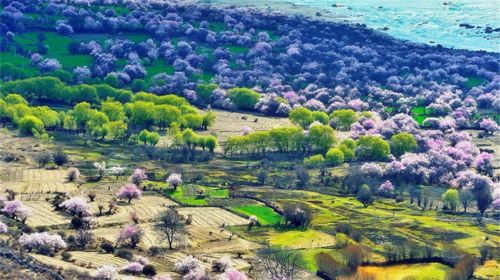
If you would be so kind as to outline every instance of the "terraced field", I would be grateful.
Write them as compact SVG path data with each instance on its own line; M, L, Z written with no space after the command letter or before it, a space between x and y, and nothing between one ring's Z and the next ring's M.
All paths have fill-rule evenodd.
M130 204L126 203L119 203L118 213L108 216L100 216L96 218L99 223L105 225L105 224L126 223L129 221L129 213L133 212L137 213L141 221L148 221L153 219L156 217L169 206L176 205L178 204L169 199L164 197L158 196L148 195L144 195L141 199L137 200L133 200ZM99 202L94 202L90 204L94 213L98 213L98 206Z
M23 203L27 206L32 209L33 216L29 217L27 221L26 220L27 224L33 227L40 226L54 227L61 226L66 226L70 222L71 218L70 216L53 210L53 206L48 202L44 201L24 201Z
M15 167L8 167L1 170L0 171L3 175L3 181L0 185L5 188L9 188L19 193L39 193L62 192L72 192L76 190L76 186L72 183L68 182L66 178L66 170L61 169L59 170L48 170L35 168Z
M220 226L224 224L228 226L239 225L244 225L249 224L247 220L223 209L214 207L202 207L198 208L194 207L184 207L179 209L179 213L185 216L192 215L193 220L192 225L203 227L216 227Z

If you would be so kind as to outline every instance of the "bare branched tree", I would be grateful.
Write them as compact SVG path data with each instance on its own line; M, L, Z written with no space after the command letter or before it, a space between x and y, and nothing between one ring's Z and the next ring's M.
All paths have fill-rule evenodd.
M156 225L157 228L164 237L167 242L169 246L169 249L173 249L174 242L182 238L182 236L186 231L186 227L183 221L182 217L175 208L169 207L166 211L161 214L159 222Z
M276 247L272 247L259 250L258 255L261 259L265 269L269 275L271 279L296 279L298 274L304 266L304 262L300 254L292 250L288 250Z

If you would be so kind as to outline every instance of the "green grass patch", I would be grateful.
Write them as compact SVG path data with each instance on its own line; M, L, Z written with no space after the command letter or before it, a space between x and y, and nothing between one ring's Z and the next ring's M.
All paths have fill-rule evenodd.
M387 107L383 110L388 113L393 113L395 110L395 108L390 106Z
M203 72L200 74L195 74L193 75L193 79L197 81L200 80L201 80L207 83L211 82L215 75L213 72Z
M268 207L263 205L246 205L242 206L231 207L231 209L237 212L245 215L252 216L252 215L256 216L258 220L261 225L273 225L284 221L283 217L278 214Z
M217 33L219 33L226 30L227 29L227 25L225 23L221 22L210 22L208 28L208 29Z
M224 46L232 53L237 54L245 54L247 53L249 49L245 47L234 45L226 45L228 46Z
M411 114L412 112L412 117L416 120L419 125L422 125L424 120L429 116L429 112L427 110L424 106L418 106L413 108L412 107Z
M151 79L154 75L156 75L160 73L165 73L170 74L168 75L174 74L175 70L173 66L169 65L167 65L164 61L160 60L155 60L152 64L145 67L147 71L147 75L145 79L147 80Z
M269 232L269 241L270 245L276 246L280 246L289 248L294 249L305 249L326 247L335 245L335 237L331 235L317 230L311 229L306 229L302 230L298 229L292 229L290 230L282 231L278 231L274 230Z
M478 77L467 77L465 82L464 85L465 87L470 89L471 88L484 85L488 82L486 79Z
M229 190L202 186L190 184L182 185L177 188L177 190L171 189L167 189L165 184L161 184L156 187L163 188L166 195L180 203L190 206L208 206L207 198L227 198L229 195Z

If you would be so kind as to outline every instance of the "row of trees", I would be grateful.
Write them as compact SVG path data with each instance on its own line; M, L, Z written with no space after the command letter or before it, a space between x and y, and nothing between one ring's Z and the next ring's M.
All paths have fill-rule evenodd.
M225 153L231 155L239 154L248 155L263 155L269 152L275 152L301 154L315 152L325 152L336 142L336 138L332 128L324 125L314 125L306 133L302 128L292 126L275 128L268 131L262 131L252 132L246 135L236 136L232 136L228 138L225 147Z
M0 121L5 125L8 121L19 128L21 134L40 136L47 130L63 129L78 133L88 133L96 139L103 139L108 136L114 139L125 139L137 132L135 140L153 145L159 142L159 133L146 131L138 133L141 129L151 129L157 126L158 130L175 127L174 130L181 128L206 129L214 123L215 115L211 110L202 116L198 110L184 102L177 101L176 97L158 97L154 95L143 93L136 96L135 101L124 104L117 101L103 101L100 105L100 110L92 108L90 103L82 102L75 105L73 109L66 112L57 112L46 106L29 107L28 102L19 94L9 94L5 97L0 99ZM206 146L201 142L196 143L202 147L215 147L211 136ZM177 104L172 105L166 103Z
M414 149L416 145L415 140L411 134L405 133L395 135L391 142L385 141L382 137L369 135L363 136L357 140L350 139L346 139L334 146L337 143L335 134L332 128L323 124L312 125L307 132L299 127L284 127L274 128L268 131L264 131L252 132L245 135L235 136L228 137L225 147L225 153L231 156L236 154L243 155L264 155L270 152L284 153L301 155L311 153L322 153L303 160L306 165L317 167L324 164L338 165L345 161L357 160L378 161L384 161L388 159L391 153L391 144L398 154Z

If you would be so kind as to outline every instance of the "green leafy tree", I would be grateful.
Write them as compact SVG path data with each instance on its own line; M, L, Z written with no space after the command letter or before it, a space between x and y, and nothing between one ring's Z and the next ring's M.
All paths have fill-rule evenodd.
M117 101L105 101L101 102L101 111L108 116L109 120L112 121L120 121L124 119L125 115L124 108L122 103Z
M450 188L442 195L442 199L444 206L445 207L446 207L452 211L456 211L457 208L460 202L460 196L458 190L451 188Z
M312 112L308 109L303 107L297 107L292 110L289 114L289 118L291 122L300 126L304 129L307 129L310 124L314 121L314 117Z
M20 119L19 124L20 134L23 135L32 135L36 137L38 137L42 135L45 131L44 126L42 121L36 117L31 115L29 115Z
M108 75L104 78L104 82L112 87L117 88L119 87L119 81L116 75Z
M219 145L218 141L216 137L212 135L209 135L205 137L205 145L209 150L209 151L213 153L214 149Z
M95 112L87 123L87 128L90 132L96 139L99 137L103 140L105 136L109 133L109 127L107 126L109 122L109 119L107 115L102 112Z
M344 161L344 153L338 148L331 148L326 154L326 161L330 164L336 166L342 164Z
M323 124L324 125L328 125L329 121L329 117L325 112L319 111L314 111L312 112L314 120L319 122Z
M119 139L121 139L125 137L127 130L127 124L121 121L110 121L107 126L109 133L110 136L113 137L114 140Z
M95 112L95 110L91 109L90 104L86 102L81 102L74 106L74 108L71 112L71 113L75 119L77 130L77 132L84 131L85 131L86 127L87 127L87 123Z
M132 125L135 129L147 128L154 124L155 120L155 107L154 103L150 102L137 101L133 103L127 103L125 107L126 114L129 118L129 125Z
M204 130L205 128L205 130L212 126L215 122L216 116L214 112L210 110L208 112L203 115L202 125L201 125Z
M415 137L411 134L406 132L402 132L392 136L390 141L391 145L391 151L392 151L394 155L399 156L407 152L411 152L412 151L417 147L417 143Z
M146 82L144 80L140 79L135 79L132 83L131 87L134 92L138 92L144 90L146 87Z
M147 145L148 139L148 137L150 133L148 130L145 129L141 131L138 135L138 140L143 143L145 144L143 145Z
M337 110L331 113L330 118L334 127L339 130L346 130L344 131L350 130L352 124L354 124L357 120L356 113L354 110L348 109L343 109L341 110Z
M355 151L358 158L362 160L387 160L390 154L390 146L382 137L378 136L362 136L358 141L356 150Z
M178 122L181 115L181 111L176 107L171 105L164 104L166 105L159 105L155 106L155 122L158 126L160 130L170 127L171 123Z
M218 85L213 83L209 83L211 84L198 84L195 91L198 97L203 103L207 104L211 104L213 100L213 94L214 90L218 88Z
M355 140L348 138L344 140L343 140L339 146L339 148L342 152L344 156L344 160L346 161L350 161L354 159L355 155L355 150L357 146L357 144Z
M160 139L160 135L156 132L151 132L147 135L146 140L146 142L150 145L154 147L159 141Z
M197 136L193 131L193 130L188 128L183 131L181 135L182 135L182 140L183 142L190 151L192 151L196 146L197 140Z
M309 147L311 151L325 152L336 142L336 138L333 130L330 126L322 125L314 125L310 127L308 135Z
M247 88L235 88L228 90L228 95L233 103L238 107L238 108L243 109L253 110L260 97L260 94L251 89Z
M42 120L43 123L45 128L50 129L54 128L60 125L61 121L60 120L60 115L55 111L46 106L41 106L39 107L32 107L31 110L31 114Z
M372 204L374 200L373 194L368 185L364 184L359 189L356 197L358 201L360 201L363 205L365 208Z
M203 122L203 117L198 113L195 114L191 113L187 113L189 114L185 114L182 116L183 120L183 126L191 129L195 129L200 128Z
M319 154L315 155L313 155L309 157L304 159L303 162L307 167L318 167L324 164L325 159L324 159L323 155Z

